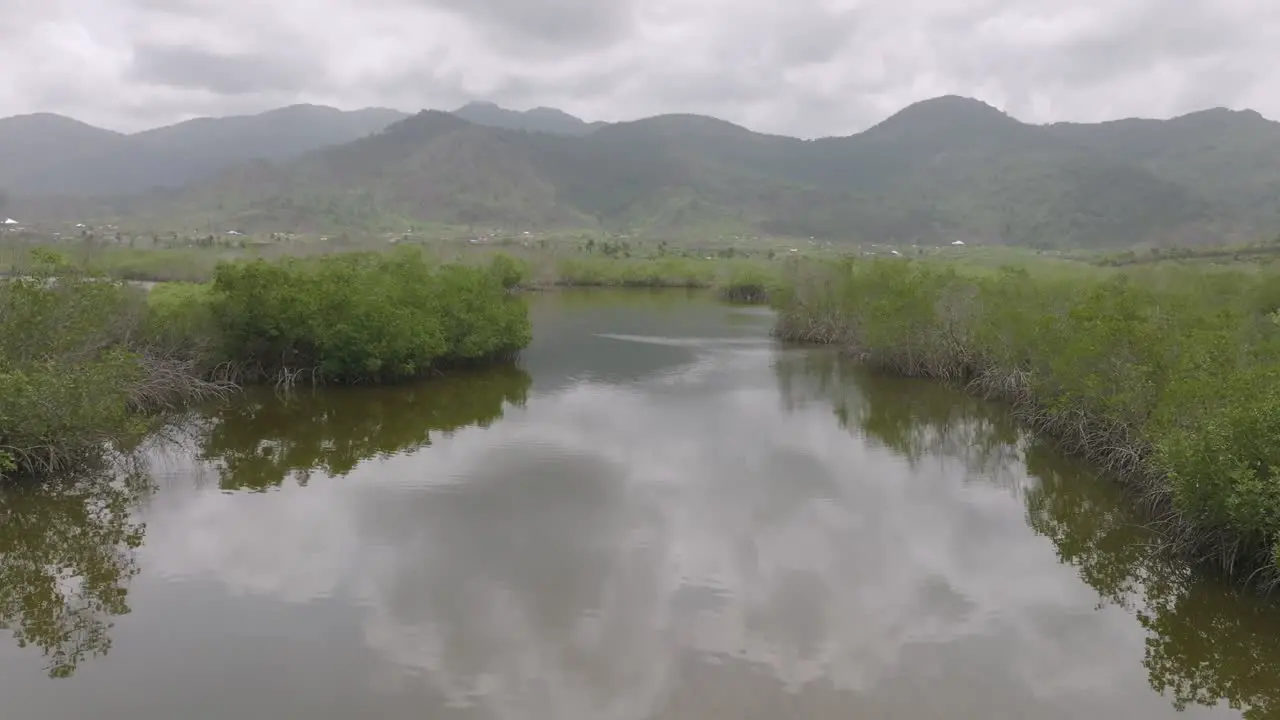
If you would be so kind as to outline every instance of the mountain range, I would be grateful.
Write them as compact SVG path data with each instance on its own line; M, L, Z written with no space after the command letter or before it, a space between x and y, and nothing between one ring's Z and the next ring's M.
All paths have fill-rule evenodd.
M425 111L409 116L387 108L346 112L318 106L293 106L253 116L195 120L128 136L52 114L0 119L0 185L16 207L43 207L38 198L116 198L113 211L153 225L216 225L243 230L388 230L425 222L518 229L599 228L662 236L757 233L864 241L935 242L955 239L1047 247L1118 247L1145 243L1184 244L1273 237L1280 231L1280 125L1252 111L1207 110L1167 120L1129 119L1100 123L1027 124L977 100L948 95L914 104L859 134L810 140L758 133L713 117L672 114L619 123L590 123L555 109L507 110L490 103L472 103L452 112Z

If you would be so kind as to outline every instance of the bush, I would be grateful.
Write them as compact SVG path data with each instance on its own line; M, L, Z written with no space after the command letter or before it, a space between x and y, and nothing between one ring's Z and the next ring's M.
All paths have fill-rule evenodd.
M84 463L145 431L142 413L175 394L194 393L210 389L159 361L144 341L147 307L143 290L75 272L55 255L40 253L31 275L0 281L0 474L52 473Z
M369 254L334 255L312 260L256 261L222 265L216 270L210 307L221 338L224 358L241 365L251 378L288 377L303 373L322 383L392 382L423 376L450 366L510 358L529 343L532 331L524 303L508 298L504 286L511 273L458 265L432 266L415 253L388 256Z
M734 302L757 304L767 303L776 283L775 277L761 267L752 265L734 267L719 290L720 296L727 301Z
M504 253L500 253L492 258L489 267L489 271L499 282L504 289L510 290L516 288L527 277L528 271L525 263Z
M145 330L147 339L158 346L180 350L207 358L217 350L219 334L216 320L212 311L212 287L206 284L180 283L163 283L155 286L150 292L147 299L149 310Z
M1086 455L1127 477L1141 481L1153 500L1177 516L1181 545L1211 552L1229 570L1280 578L1280 408L1280 324L1275 323L1277 278L1257 273L1210 272L1184 269L1129 274L1053 275L1021 269L979 275L925 262L881 260L808 266L776 296L782 338L837 343L876 366L898 373L964 382L974 391L1012 401L1021 416L1062 440L1068 450Z

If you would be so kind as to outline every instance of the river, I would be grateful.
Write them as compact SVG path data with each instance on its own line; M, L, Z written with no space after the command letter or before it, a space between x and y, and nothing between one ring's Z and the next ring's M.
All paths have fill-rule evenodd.
M531 297L536 339L516 369L452 376L415 387L328 390L282 399L258 390L202 412L152 444L145 466L113 483L91 482L0 493L0 627L0 697L3 717L25 720L200 720L206 718L619 720L1036 718L1265 718L1280 715L1280 609L1195 575L1150 550L1152 537L1117 486L1020 431L1003 409L933 383L878 377L823 350L780 348L770 340L767 310L726 306L694 292L552 292Z

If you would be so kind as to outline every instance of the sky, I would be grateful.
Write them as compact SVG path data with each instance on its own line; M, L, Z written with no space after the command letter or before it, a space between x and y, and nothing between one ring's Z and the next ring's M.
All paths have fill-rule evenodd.
M0 116L53 111L108 128L131 132L200 116L250 113L302 102L352 109L370 106L451 109L471 100L488 100L516 109L550 105L591 120L625 120L667 112L707 113L762 131L810 137L856 133L915 101L949 93L979 98L1028 122L1093 121L1133 116L1164 117L1210 107L1251 108L1280 119L1280 3L1271 0L677 0L252 0L3 0L0 4Z

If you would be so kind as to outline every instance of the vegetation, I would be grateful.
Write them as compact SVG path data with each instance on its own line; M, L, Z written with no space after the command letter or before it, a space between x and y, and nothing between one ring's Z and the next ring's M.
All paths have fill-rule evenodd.
M238 365L251 379L307 377L317 382L393 382L427 376L445 368L511 358L531 340L531 327L525 305L507 297L505 284L511 281L511 270L505 262L488 269L458 265L432 266L417 252L388 256L373 254L337 255L314 259L224 264L218 268L211 289L210 308L220 336L225 359Z
M1138 483L1166 521L1175 544L1248 581L1275 583L1280 577L1280 283L1265 274L1168 269L1094 276L1018 269L979 274L927 262L888 261L830 263L797 273L775 300L780 310L778 332L785 339L834 343L876 367L897 373L960 382L977 393L1010 401L1021 416L1077 452Z
M1280 708L1280 649L1275 642L1280 626L1274 602L1206 581L1183 557L1151 551L1160 539L1126 491L1081 461L1065 457L1044 437L1029 437L1002 409L979 398L958 398L941 385L879 374L858 363L840 361L833 353L808 353L786 357L774 367L788 403L829 402L842 426L910 461L937 468L940 461L962 465L969 481L1002 486L1025 503L1027 521L1034 531L1051 541L1062 563L1077 568L1080 578L1097 592L1101 602L1132 613L1146 633L1143 660L1152 689L1167 696L1180 711L1194 705L1232 707L1251 720L1273 719Z
M772 292L774 292L777 281L777 272L771 272L769 268L739 265L732 270L728 277L719 287L719 293L722 299L732 302L756 304L767 303Z
M52 474L85 464L110 451L126 448L146 434L152 414L231 389L229 378L244 381L366 383L396 382L436 374L445 369L510 358L531 341L530 323L525 305L507 295L520 280L521 267L509 258L494 258L488 267L430 264L418 251L387 255L358 253L306 259L228 263L218 266L211 284L164 284L151 292L77 271L52 254L42 253L26 274L0 283L0 474Z
M592 258L568 258L560 263L553 284L561 286L584 287L656 287L710 288L716 283L717 269L713 264L678 258L655 260Z
M109 217L132 226L202 228L202 232L396 232L430 223L465 228L476 236L497 228L517 234L541 229L607 231L651 238L767 235L908 246L945 244L958 239L974 244L1109 249L1139 245L1182 246L1218 241L1241 243L1276 236L1280 219L1274 200L1280 188L1280 125L1249 111L1211 110L1168 120L1132 120L1095 124L1028 125L976 100L948 96L914 104L861 134L810 141L762 134L713 118L678 114L599 126L547 109L522 114L477 104L452 113L426 112L391 123L395 115L373 111L347 116L325 108L288 108L258 116L189 123L132 136L97 137L88 126L53 117L0 120L0 168L13 169L9 190L30 195L134 191L132 200L77 205L23 198L22 212L65 219ZM128 150L64 158L62 149L104 144ZM147 187L183 187L145 196ZM275 164L246 162L255 157L270 158Z
M159 328L149 321L145 293L136 288L77 273L55 256L46 253L32 275L0 281L0 475L34 472L50 473L71 469L100 457L104 449L123 446L137 440L146 431L145 414L223 391L223 384L203 381L194 371L193 360L152 341Z
M1226 245L1214 245L1191 247L1151 248L1145 251L1129 250L1117 253L1109 253L1093 259L1094 263L1100 266L1118 267L1172 262L1185 264L1238 266L1243 263L1265 266L1270 265L1280 258L1280 235L1271 241Z

